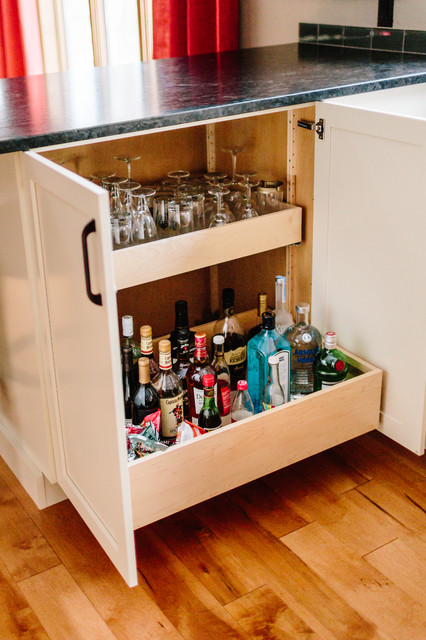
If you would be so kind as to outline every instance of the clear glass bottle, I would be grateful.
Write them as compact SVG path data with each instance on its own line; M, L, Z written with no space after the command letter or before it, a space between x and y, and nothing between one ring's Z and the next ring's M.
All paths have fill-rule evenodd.
M202 379L203 389L204 394L203 405L199 416L198 425L207 431L212 431L222 426L222 422L219 410L215 402L215 396L214 392L215 382L215 376L212 374L205 374Z
M268 381L263 393L262 406L263 411L269 410L285 403L285 396L279 380L279 357L276 354L269 356L268 361L269 368Z
M231 423L239 421L254 415L254 408L248 389L248 384L246 380L239 380L237 383L237 394L232 405L231 416Z
M204 398L202 379L205 374L212 374L216 377L214 369L210 366L209 361L206 344L206 335L203 331L195 334L195 344L194 359L187 371L187 380L189 411L189 418L191 422L197 425ZM217 386L215 383L215 397L217 397Z
M211 365L216 374L217 384L217 396L218 408L221 416L225 416L229 414L231 406L231 392L230 387L231 381L230 370L224 358L224 335L216 335L213 337L214 353Z
M145 417L157 411L160 407L160 398L158 392L151 383L150 370L150 364L149 359L145 357L141 357L138 361L138 367L139 383L132 396L132 423L135 425L140 425Z
M173 365L173 369L180 379L182 383L183 391L183 397L184 417L189 419L189 407L187 383L187 373L191 363L189 353L189 343L187 333L185 330L178 329L177 334L177 360Z
M172 347L172 359L174 364L177 360L177 331L186 331L189 348L190 359L192 362L195 346L195 332L190 330L189 326L188 309L188 305L186 300L177 300L175 303L175 322L174 329L170 335L170 340ZM181 339L183 337L181 333Z
M258 294L258 309L257 324L248 331L247 338L247 342L261 331L262 327L262 315L267 309L267 294L262 292Z
M133 352L133 361L135 365L141 355L140 350L140 346L134 338L133 316L129 315L123 315L122 318L123 345L131 345Z
M314 391L314 378L313 365L315 357L321 347L322 341L321 335L318 329L311 325L309 321L309 315L310 307L309 303L302 302L296 305L296 323L286 331L285 336L291 347L291 373L290 394L292 400L300 398Z
M125 420L126 424L130 424L132 420L131 398L135 388L135 382L133 358L133 351L131 345L129 344L121 346L122 364L122 380L125 416Z
M171 352L171 345L169 340L161 340L159 343L159 363L160 371L152 382L160 397L161 421L161 439L171 444L175 442L179 426L184 421L183 406L183 390L181 381L177 375L172 369Z
M247 356L245 332L234 312L234 306L235 294L233 288L224 288L222 294L222 303L223 309L221 317L215 324L214 331L215 335L221 334L225 337L224 348L224 357L226 362L229 367L231 375L231 390L236 390L236 385L238 380L245 377Z
M266 311L262 314L262 330L250 340L247 346L247 374L248 388L253 402L255 413L262 412L262 401L264 389L267 383L268 371L268 357L276 352L279 358L279 371L281 384L287 402L289 397L290 377L290 345L284 336L277 333L275 329L275 313Z
M153 350L152 333L152 327L149 325L144 325L140 327L140 347L141 357L147 357L149 361L150 376L152 380L159 372L159 366L154 356Z
M313 364L314 376L314 389L315 391L327 388L346 379L348 371L346 357L341 351L337 349L337 337L335 331L330 331L326 333L324 341L324 348L320 349L316 356Z
M275 276L275 301L276 331L282 336L288 328L293 325L293 318L291 313L286 308L286 277L279 275Z

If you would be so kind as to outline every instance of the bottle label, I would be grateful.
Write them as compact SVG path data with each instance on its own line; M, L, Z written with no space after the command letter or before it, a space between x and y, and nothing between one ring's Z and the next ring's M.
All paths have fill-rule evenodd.
M339 382L341 381L339 380L337 380L332 382L328 382L322 381L321 384L321 389L326 389L329 387L333 386Z
M309 349L304 349L296 348L294 352L295 357L298 365L308 365L313 363L316 355L319 350L318 345L313 348Z
M231 396L230 386L226 386L224 387L220 387L220 392L223 410L223 415L227 415L230 410Z
M278 356L279 361L278 368L279 378L280 384L284 394L285 402L289 402L289 395L290 373L290 353L285 350L281 350L274 355Z
M234 350L226 351L224 354L224 358L228 366L236 365L245 363L247 356L247 351L246 346L238 348Z
M141 343L140 348L141 354L148 355L152 353L153 351L152 341L152 337L141 337Z
M161 420L161 430L163 438L175 438L177 435L179 426L183 421L183 393L181 393L177 396L168 398L160 398Z
M160 369L166 370L171 369L172 365L172 363L171 352L161 352L160 350L159 355L159 363Z

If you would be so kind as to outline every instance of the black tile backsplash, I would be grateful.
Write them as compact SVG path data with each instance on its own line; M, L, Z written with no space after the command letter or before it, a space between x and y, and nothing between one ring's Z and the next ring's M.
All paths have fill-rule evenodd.
M426 55L426 31L396 29L390 28L361 27L337 25L330 25L310 23L299 23L299 42L330 45L348 48L357 48L381 51L394 51L402 53L413 53Z

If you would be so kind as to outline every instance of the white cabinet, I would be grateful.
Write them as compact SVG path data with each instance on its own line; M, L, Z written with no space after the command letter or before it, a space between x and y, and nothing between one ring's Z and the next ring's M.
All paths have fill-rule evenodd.
M240 315L247 326L254 322L253 296L262 286L270 287L278 270L287 273L291 303L311 297L312 250L314 246L313 317L322 330L335 329L343 346L380 365L372 351L370 306L377 283L366 275L362 260L371 265L370 252L380 230L372 219L365 237L345 222L359 213L351 208L346 215L329 217L332 171L316 183L314 232L312 227L314 133L296 127L297 118L313 117L312 108L301 108L160 132L146 133L138 137L47 151L45 156L75 159L75 148L83 166L78 169L84 175L112 158L114 144L134 145L148 159L142 176L146 181L158 179L173 157L177 168L201 169L207 163L210 170L225 140L249 146L247 162L264 174L269 168L272 177L288 180L288 201L298 203L268 216L112 253L109 232L108 204L105 192L35 152L24 155L21 168L28 187L23 218L32 229L36 248L28 266L38 284L35 305L43 346L43 372L59 482L129 584L137 583L132 533L134 529L375 428L379 421L381 370L350 354L351 377L344 383L182 445L127 465L120 374L118 316L124 309L153 325L157 336L167 332L171 318L164 317L177 297L189 296L200 318L206 301L213 308L222 286L234 286L247 312ZM316 151L321 155L317 175L329 161L322 155L334 149L335 131L325 112L326 128L325 142L315 141ZM396 302L393 289L384 286L378 307ZM352 131L353 114L349 112L345 130ZM395 335L388 347L402 345ZM387 376L391 379L392 362L388 360ZM417 425L416 439L417 444L423 438ZM85 268L83 246L87 247L87 263ZM381 251L381 260L387 260L386 251Z

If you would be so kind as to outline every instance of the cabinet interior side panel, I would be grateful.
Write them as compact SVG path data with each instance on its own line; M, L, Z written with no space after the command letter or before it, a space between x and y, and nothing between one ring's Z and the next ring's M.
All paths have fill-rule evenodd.
M225 148L238 147L242 146L246 149L237 155L237 171L257 171L256 179L273 180L281 180L286 184L287 150L287 114L283 112L274 113L222 122L215 125L216 160L216 169L226 171L230 176L232 172L231 154L221 150Z
M141 156L131 164L131 177L144 183L157 182L166 177L169 171L180 169L188 170L193 172L206 171L206 139L205 126L201 125L193 127L162 132L158 132L127 138L95 143L45 152L43 155L57 162L63 162L67 168L83 176L89 176L96 171L110 171L119 175L126 175L126 166L123 161L115 160L114 156Z

